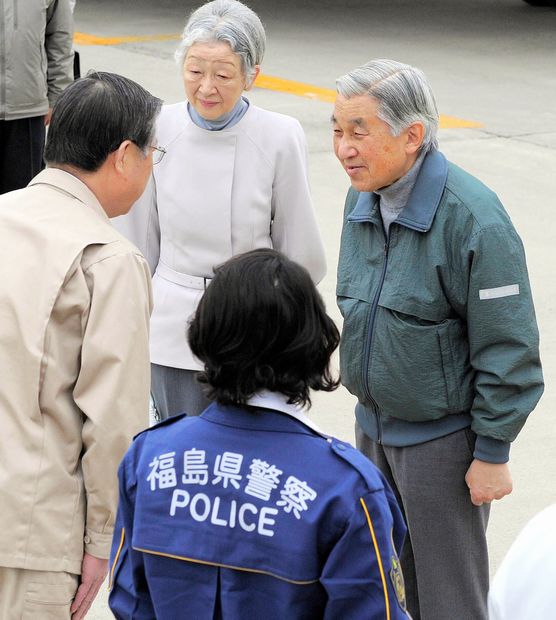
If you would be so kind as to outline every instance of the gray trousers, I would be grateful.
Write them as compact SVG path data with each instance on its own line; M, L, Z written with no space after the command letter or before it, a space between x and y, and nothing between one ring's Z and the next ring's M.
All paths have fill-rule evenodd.
M192 370L174 368L155 364L151 364L151 393L159 419L163 420L182 413L193 416L198 416L210 403L203 392L202 385L196 379L197 372Z
M387 447L372 441L356 423L356 443L358 448L377 465L394 490L408 524L408 534L400 558L406 587L407 607L414 620L487 620L487 598L489 583L489 573L486 531L490 507L487 503L479 507L473 506L464 478L472 459L475 435L469 428L426 443L404 447Z

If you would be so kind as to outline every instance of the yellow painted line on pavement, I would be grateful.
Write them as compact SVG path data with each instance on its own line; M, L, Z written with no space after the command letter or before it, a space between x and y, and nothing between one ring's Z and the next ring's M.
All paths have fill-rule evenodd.
M332 104L335 100L336 92L332 89L323 88L309 84L272 76L260 74L255 83L255 87L286 93ZM181 39L181 34L171 34L113 37L100 37L76 31L74 35L74 42L78 45L90 45L107 46L148 41L164 41L177 40ZM440 115L439 127L443 129L460 128L478 128L483 126L481 123L450 116Z
M79 32L74 32L74 43L78 45L84 45L109 46L118 45L126 43L131 43L147 41L158 41L179 40L182 36L179 34L167 34L134 36L112 37L101 37Z
M439 129L466 128L480 128L485 126L482 123L475 121L466 120L451 116L440 114L439 117Z
M260 74L255 82L255 86L260 88L283 92L325 102L332 103L335 101L336 91L286 79ZM466 120L451 116L444 115L440 115L439 123L439 127L443 129L450 128L476 128L484 126L476 121Z
M332 103L335 101L336 92L334 90L318 87L308 84L262 74L260 74L255 82L255 86L259 88L283 92L316 100Z

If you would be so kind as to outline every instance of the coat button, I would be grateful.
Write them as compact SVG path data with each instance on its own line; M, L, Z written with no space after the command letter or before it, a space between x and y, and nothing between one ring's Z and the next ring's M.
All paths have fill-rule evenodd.
M338 450L343 451L347 450L346 449L346 446L343 444L337 444L337 446Z
M87 534L84 538L84 543L87 544L91 543L91 539Z

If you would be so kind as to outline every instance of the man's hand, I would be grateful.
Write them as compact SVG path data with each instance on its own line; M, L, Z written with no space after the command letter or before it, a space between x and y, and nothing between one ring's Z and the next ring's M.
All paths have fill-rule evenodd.
M97 558L85 552L82 563L82 571L80 584L77 590L75 598L70 609L72 615L71 620L80 620L85 617L103 582L108 572L108 560Z
M48 111L44 118L44 124L45 126L49 126L51 118L52 112L52 107L49 107Z
M474 505L479 506L485 503L489 503L495 499L500 499L512 492L512 480L508 464L494 464L475 459L474 458L465 476L465 481L470 491L471 500Z

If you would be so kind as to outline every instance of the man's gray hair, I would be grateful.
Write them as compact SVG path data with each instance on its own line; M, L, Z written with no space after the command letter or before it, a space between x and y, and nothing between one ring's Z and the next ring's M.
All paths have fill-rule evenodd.
M54 104L44 155L47 164L56 166L61 164L70 165L84 171L95 172L100 168L110 153L118 149L122 142L128 139L147 155L155 133L155 123L163 102L152 95L141 86L129 78L114 73L90 71L87 76L74 82L63 91Z
M378 103L377 116L389 125L393 134L397 136L414 122L419 121L424 124L425 134L421 148L422 153L437 148L438 111L433 93L425 75L422 71L412 66L388 59L377 59L369 62L337 79L336 84L338 93L348 99L355 96L368 95L374 98Z
M182 68L189 48L196 43L223 42L228 43L233 51L240 56L242 63L242 70L247 80L251 80L255 74L255 66L261 64L265 52L266 38L264 28L257 14L238 0L214 0L203 5L191 13L183 32L181 42L175 54L176 61Z

